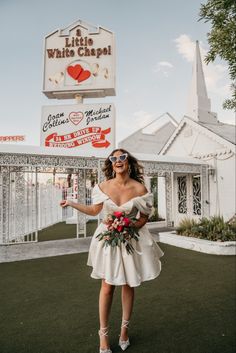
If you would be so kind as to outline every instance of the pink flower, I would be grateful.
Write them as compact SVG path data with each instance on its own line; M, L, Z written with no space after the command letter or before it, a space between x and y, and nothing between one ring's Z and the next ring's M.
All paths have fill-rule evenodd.
M115 211L117 212L114 212L114 216L118 218L120 218L123 214L123 213L119 211Z
M121 225L120 224L117 228L118 231L121 232L123 231L123 226Z
M131 221L129 218L124 217L123 221L126 228L127 227L130 225Z

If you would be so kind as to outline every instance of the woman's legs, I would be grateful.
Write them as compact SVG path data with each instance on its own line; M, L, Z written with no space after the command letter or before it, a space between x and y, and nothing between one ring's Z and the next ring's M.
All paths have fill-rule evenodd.
M111 306L113 297L114 289L115 291L115 286L107 284L104 279L102 280L99 298L99 310L100 328L104 328L108 327L108 323ZM100 348L104 349L109 348L109 343L108 336L102 336L101 334L100 339Z
M122 288L121 296L122 302L122 319L129 321L131 317L133 307L134 299L134 288L129 286L130 285L123 285ZM121 330L121 334L120 339L126 341L128 338L128 329L125 327L124 326Z

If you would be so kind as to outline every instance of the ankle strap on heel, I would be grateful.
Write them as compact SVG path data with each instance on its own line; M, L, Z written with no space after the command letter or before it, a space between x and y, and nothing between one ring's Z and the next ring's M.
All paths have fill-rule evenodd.
M101 327L98 332L99 336L108 336L108 327L104 327L104 328Z
M128 327L130 322L131 321L122 319L121 329L122 328L128 328L126 329L130 328Z

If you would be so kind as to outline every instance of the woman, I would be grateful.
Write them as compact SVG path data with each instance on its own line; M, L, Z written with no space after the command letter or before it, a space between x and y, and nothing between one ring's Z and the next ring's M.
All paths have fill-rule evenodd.
M85 214L94 216L98 214L103 210L104 216L111 214L116 211L125 212L130 217L140 216L132 225L138 230L139 236L139 241L133 240L134 250L132 254L128 254L124 245L112 247L111 246L103 247L103 241L98 240L97 235L108 229L104 222L99 225L92 239L89 252L87 265L94 267L90 277L102 280L99 298L99 308L100 330L98 331L100 338L100 353L112 353L109 343L108 334L108 320L115 286L122 285L122 316L121 331L119 341L119 345L123 351L131 344L128 337L128 326L132 311L134 299L134 287L138 286L144 281L153 279L157 277L161 270L161 263L159 259L164 254L160 248L153 239L145 225L151 212L152 195L150 195L144 185L144 181L142 172L142 168L135 157L123 149L115 149L105 161L105 165L104 169L106 180L99 185L94 186L92 198L93 200L93 205L87 206L75 203L67 200L61 202L62 207L70 206Z

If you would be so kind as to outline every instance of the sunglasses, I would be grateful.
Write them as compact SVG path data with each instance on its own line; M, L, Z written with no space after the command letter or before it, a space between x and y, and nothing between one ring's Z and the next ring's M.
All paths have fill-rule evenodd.
M109 160L113 163L120 161L123 162L127 159L128 155L129 154L125 153L117 157L115 156L109 156Z

